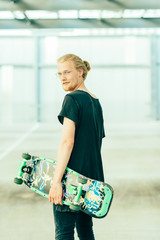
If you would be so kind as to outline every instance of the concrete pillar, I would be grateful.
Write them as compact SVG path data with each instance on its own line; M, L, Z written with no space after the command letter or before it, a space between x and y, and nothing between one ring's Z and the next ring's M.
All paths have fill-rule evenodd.
M151 39L151 77L152 99L152 112L154 120L160 120L160 37L153 35Z
M13 120L13 72L14 70L12 66L2 66L1 69L1 81L0 92L1 98L1 109L0 113L1 117L0 118L0 122L3 124L12 124Z

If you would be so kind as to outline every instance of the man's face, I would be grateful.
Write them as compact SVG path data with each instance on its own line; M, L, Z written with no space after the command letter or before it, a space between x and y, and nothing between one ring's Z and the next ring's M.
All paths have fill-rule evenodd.
M83 75L83 70L81 69L76 70L72 61L66 61L62 63L58 63L58 75L61 81L63 89L66 91L68 91L72 92L78 89L78 88L81 84L83 82L82 73Z

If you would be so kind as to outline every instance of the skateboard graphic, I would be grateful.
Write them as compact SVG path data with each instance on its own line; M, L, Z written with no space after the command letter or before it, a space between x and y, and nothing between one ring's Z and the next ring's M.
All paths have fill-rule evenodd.
M78 211L80 210L93 217L98 218L102 218L106 216L109 210L112 201L113 195L113 191L112 187L108 184L95 180L86 177L78 173L67 167L63 176L62 181L62 185L64 193L64 197L62 203L69 206L71 210ZM23 153L22 158L19 164L17 171L17 176L13 181L17 184L21 184L24 182L30 189L39 194L47 198L48 198L50 188L52 185L53 177L57 161L41 157L33 156L32 155Z

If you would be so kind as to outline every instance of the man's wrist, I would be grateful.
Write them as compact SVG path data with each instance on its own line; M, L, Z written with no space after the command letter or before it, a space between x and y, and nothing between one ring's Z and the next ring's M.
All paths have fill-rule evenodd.
M61 184L61 180L59 179L53 178L53 184Z

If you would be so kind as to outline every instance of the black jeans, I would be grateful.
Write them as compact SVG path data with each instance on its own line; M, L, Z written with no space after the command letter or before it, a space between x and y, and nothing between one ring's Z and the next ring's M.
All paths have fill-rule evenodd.
M80 240L95 240L92 227L93 227L93 225L92 218L86 214L80 211L78 212L72 212L68 211L64 212L58 211L57 210L55 205L53 205L54 218L55 224L55 240L74 240L74 229L76 226L77 233Z

